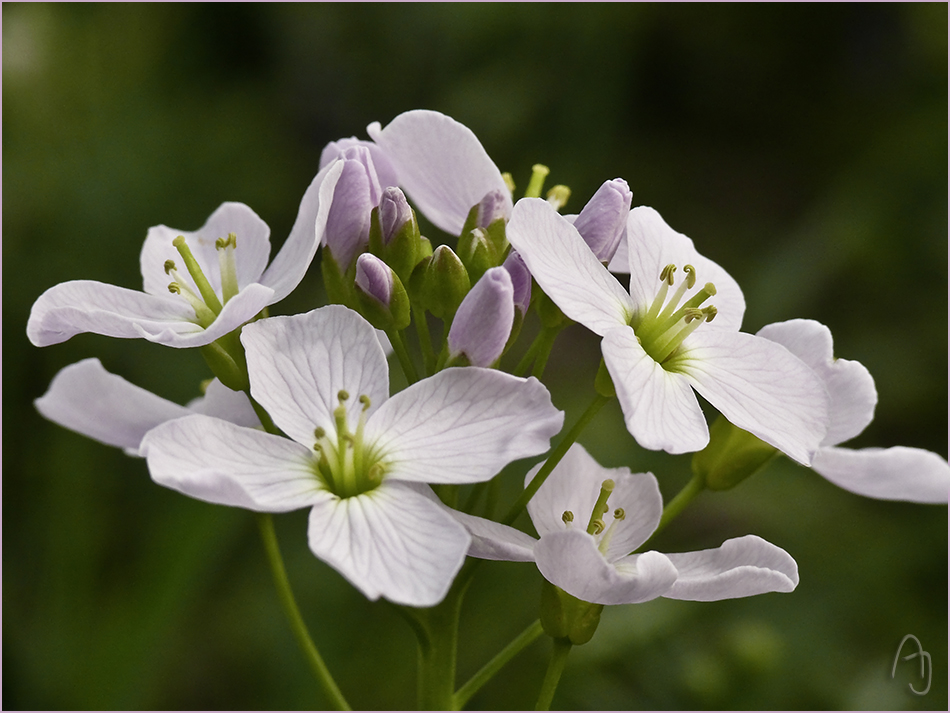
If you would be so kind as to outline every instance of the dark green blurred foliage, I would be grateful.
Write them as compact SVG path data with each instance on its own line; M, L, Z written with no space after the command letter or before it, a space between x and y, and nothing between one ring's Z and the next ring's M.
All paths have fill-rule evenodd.
M798 316L829 324L839 356L861 360L876 378L880 399L876 420L852 445L914 445L946 454L947 8L944 4L854 5L425 4L57 5L3 4L3 467L3 704L4 708L312 709L326 706L280 613L251 514L186 499L151 483L143 463L45 422L31 406L62 366L97 355L108 369L180 403L194 396L206 371L197 353L87 335L41 350L24 338L29 307L44 289L63 280L89 278L137 288L140 244L152 224L195 230L223 200L245 201L271 225L275 249L287 234L324 144L416 107L441 110L473 128L497 163L524 188L534 161L551 166L550 184L567 183L575 192L565 212L577 212L602 181L622 175L635 191L634 205L649 204L736 277L747 295L746 331ZM798 560L802 582L795 593L707 604L669 601L606 609L594 640L573 650L554 705L561 708L947 709L947 508L859 499L783 459L731 491L703 494L655 544L669 551L700 549L752 531L785 548ZM368 602L306 549L304 512L277 517L278 532L305 619L354 707L406 708L414 705L414 639L386 602ZM530 565L487 563L469 593L462 619L459 684L536 617L541 576ZM624 429L617 404L610 404L580 440L603 464L656 472L667 499L689 478L689 459L641 451ZM577 326L563 332L548 367L554 401L573 421L587 402L599 358L597 340ZM474 708L531 708L550 646L542 640L521 654L470 702ZM903 635L915 634L932 657L934 678L927 696L912 696L913 662L889 671ZM276 313L302 311L322 303L318 265ZM512 493L524 470L513 469L505 484Z

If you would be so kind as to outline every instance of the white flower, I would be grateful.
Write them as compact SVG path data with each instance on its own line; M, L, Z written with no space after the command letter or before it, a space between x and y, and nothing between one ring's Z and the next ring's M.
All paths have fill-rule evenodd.
M515 205L507 230L508 239L521 255L538 284L567 315L603 337L602 352L631 434L645 448L677 453L701 450L709 440L707 424L693 390L703 396L732 423L750 432L806 465L826 432L827 396L820 381L801 360L770 340L739 332L745 305L740 288L722 268L698 253L689 238L672 230L653 209L642 207L630 211L626 229L630 276L629 294L597 259L574 227L542 199L523 199Z
M303 278L321 240L333 194L344 164L338 163L326 169L311 186L300 210L308 215L298 218L290 237L268 267L270 248L268 227L246 204L225 202L209 218L205 225L193 232L183 232L161 225L149 229L140 257L144 292L88 280L71 281L52 286L33 305L27 328L28 338L38 347L62 342L79 333L90 332L120 338L140 338L177 348L205 346L237 329L267 306L285 298Z
M798 319L764 326L757 335L783 345L807 364L822 380L829 394L829 428L811 464L814 470L836 485L857 494L873 498L947 504L950 491L950 464L938 454L918 448L903 447L851 449L836 447L860 434L873 419L877 396L873 378L863 365L855 361L834 358L832 335L826 326L811 320Z
M649 473L632 474L627 468L602 468L581 445L575 443L528 503L528 512L539 535L539 541L511 527L462 513L452 513L473 534L469 555L486 559L535 562L545 579L576 598L592 603L608 605L644 602L661 596L674 599L710 601L794 590L798 582L797 564L785 551L753 535L728 540L718 548L686 553L664 554L653 551L630 555L652 535L661 519L663 503L655 477ZM537 467L527 474L525 485L534 477Z
M204 414L221 418L246 427L261 427L246 394L228 389L216 379L209 383L204 396L194 399L186 407L169 401L108 372L97 358L89 358L63 368L53 379L46 393L34 402L37 409L48 420L107 445L123 448L128 455L137 456L142 438L148 431L162 423L192 414Z
M382 150L395 172L401 187L418 208L437 228L458 236L471 209L489 195L495 196L502 202L497 208L505 218L511 213L511 194L501 174L473 132L462 124L443 114L428 110L414 110L398 115L384 129L377 121L367 127L368 134Z
M481 368L447 369L389 398L388 367L373 328L356 313L341 306L328 306L300 316L264 319L243 329L252 394L290 440L204 416L191 416L162 424L147 434L140 449L156 482L202 500L274 513L310 507L309 541L312 552L338 570L371 600L380 596L410 606L430 606L441 600L464 559L470 536L454 519L427 496L425 483L467 483L488 480L509 462L546 451L550 439L561 427L564 415L553 407L547 390L540 383Z

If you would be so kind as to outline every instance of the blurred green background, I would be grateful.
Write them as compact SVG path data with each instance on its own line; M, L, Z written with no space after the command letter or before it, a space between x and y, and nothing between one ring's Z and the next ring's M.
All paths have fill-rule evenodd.
M30 306L45 289L64 280L86 278L139 288L138 253L149 225L196 229L223 200L245 201L270 224L275 248L287 236L324 144L414 108L440 109L473 129L497 164L525 187L532 162L551 166L550 183L568 183L575 193L565 211L576 212L604 179L626 177L639 204L650 205L739 280L748 301L744 330L795 317L817 318L833 330L837 355L862 361L875 376L880 398L876 420L852 446L913 445L947 455L947 6L943 4L702 5L578 4L146 4L60 5L3 3L3 707L7 709L313 709L326 707L282 617L251 514L187 499L150 482L144 463L45 422L31 406L60 368L91 355L131 381L182 403L193 397L206 370L198 354L91 335L39 350L24 337ZM672 552L716 546L725 539L753 532L787 549L798 561L802 581L796 592L707 604L663 600L608 609L593 642L572 652L554 704L557 708L947 709L947 508L866 500L840 490L809 471L782 460L731 492L702 495L656 544ZM403 709L415 705L415 641L405 624L385 602L368 602L306 549L306 512L275 518L290 576L315 638L353 707ZM541 577L529 564L489 563L470 590L462 619L459 684L536 617ZM667 499L688 479L689 459L641 451L611 403L580 440L603 462L656 472ZM554 400L572 422L587 402L599 354L597 338L574 326L562 335L548 368ZM533 708L550 646L542 639L521 654L470 702L474 708ZM934 677L927 696L913 696L906 684L924 687L910 661L889 677L897 645L913 633L932 656ZM319 270L312 269L307 282L274 312L296 312L320 305Z

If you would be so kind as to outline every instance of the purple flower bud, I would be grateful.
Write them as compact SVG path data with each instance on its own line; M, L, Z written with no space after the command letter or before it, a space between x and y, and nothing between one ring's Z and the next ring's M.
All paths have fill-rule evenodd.
M387 264L371 253L362 253L357 260L355 282L357 287L365 293L373 297L385 306L389 306L393 290L393 273Z
M513 301L516 308L524 315L529 307L531 298L531 275L523 259L518 252L512 249L502 266L508 271L513 287Z
M625 180L619 178L604 182L573 222L574 226L601 262L608 262L616 250L625 229L627 217L630 211L633 196Z
M364 147L370 152L374 168L381 188L398 185L397 175L389 160L381 148L373 142L358 139L351 137L328 143L322 151L319 165L321 169L336 159L344 157L346 150L355 147Z
M498 219L503 219L507 217L506 212L509 201L500 189L494 189L485 195L479 203L478 212L476 222L476 227L486 228Z
M405 224L412 219L412 211L402 190L397 187L387 187L383 192L379 207L379 216L383 243L388 245L392 239Z
M514 318L514 308L512 280L507 270L501 266L488 270L465 297L457 311L448 336L448 345L452 358L464 354L473 366L488 367L501 356L510 334Z
M346 272L357 254L363 251L368 242L371 211L378 203L380 189L370 151L366 146L353 146L343 151L344 166L334 194L326 225L325 242L341 272Z

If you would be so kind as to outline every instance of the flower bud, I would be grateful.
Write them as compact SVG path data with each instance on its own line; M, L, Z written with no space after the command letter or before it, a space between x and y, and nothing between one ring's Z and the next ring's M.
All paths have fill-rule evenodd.
M426 266L422 287L422 299L424 307L436 317L445 320L451 320L471 286L469 277L465 267L456 254L447 245L440 245L433 253Z
M361 140L351 137L328 143L322 151L319 165L321 169L335 160L344 157L346 151L351 148L362 147L368 150L381 188L398 185L397 174L390 161L381 148L372 141Z
M389 266L377 257L369 253L364 253L357 258L355 283L361 313L375 328L386 330L391 328L404 329L410 323L410 308L408 296L402 283Z
M508 211L508 204L511 198L507 196L499 189L494 189L485 195L478 205L475 227L487 228L498 219L504 220Z
M695 475L703 477L706 487L712 490L725 490L733 487L758 471L779 454L778 450L750 433L735 426L721 415L709 428L710 437L709 442L704 449L695 453L692 459L692 470Z
M398 187L388 187L383 191L379 207L373 211L369 239L369 251L383 259L404 282L408 282L413 270L425 253L416 218L403 193Z
M499 258L493 244L490 241L487 231L482 228L476 228L460 236L457 248L459 256L469 275L469 279L477 282L488 269L497 266Z
M368 244L371 213L380 196L379 184L369 150L363 146L354 146L344 152L344 165L328 216L325 234L325 244L341 274L347 273L355 258Z
M449 358L454 359L464 355L472 366L488 367L502 355L512 328L514 317L513 288L511 277L503 267L496 267L487 271L472 288L461 303L453 321L448 336Z
M598 259L602 262L608 262L616 251L626 226L627 217L630 211L633 196L626 181L620 178L604 182L573 222L575 227Z
M531 300L532 280L531 275L522 257L516 251L512 249L502 266L509 272L513 287L513 303L522 316L527 312Z

